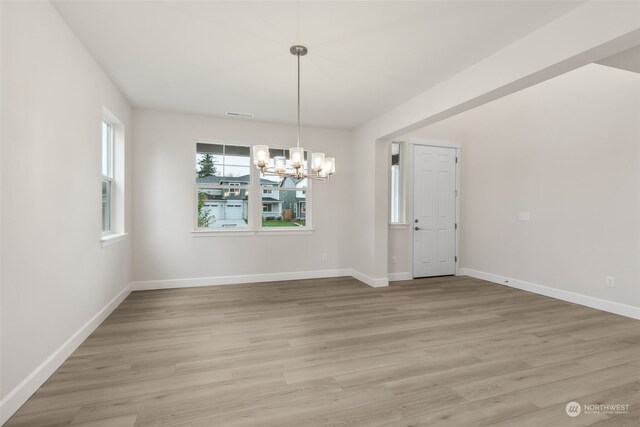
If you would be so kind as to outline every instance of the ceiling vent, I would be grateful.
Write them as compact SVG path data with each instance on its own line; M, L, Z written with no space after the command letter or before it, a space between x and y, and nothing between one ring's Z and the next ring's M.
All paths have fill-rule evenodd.
M227 112L226 115L230 117L241 118L252 118L254 117L253 114L244 113L234 112Z

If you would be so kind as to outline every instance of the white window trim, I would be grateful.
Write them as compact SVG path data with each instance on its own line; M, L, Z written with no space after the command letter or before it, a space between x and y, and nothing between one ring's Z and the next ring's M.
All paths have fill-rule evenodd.
M406 219L406 184L405 180L406 172L406 160L407 162L406 148L407 144L402 141L391 141L389 145L388 169L389 173L389 205L388 209L389 215L389 225L391 229L402 228L402 226L407 224ZM398 182L399 192L397 196L398 198L398 221L396 222L391 221L391 206L393 198L392 195L392 176L391 172L392 160L392 143L399 143L399 159Z
M119 233L117 234L114 233L103 236L101 240L101 244L102 248L108 247L124 241L127 239L128 233Z
M228 187L228 185L220 186L216 184L198 184L194 182L193 210L194 214L194 226L191 231L192 237L238 236L267 235L290 235L313 234L311 214L312 210L312 180L307 180L307 187L303 189L295 187L271 187L271 191L289 190L294 191L305 191L305 226L277 227L262 227L262 190L269 187L263 187L260 181L260 172L253 164L253 144L249 145L241 142L200 139L195 139L194 144L194 159L197 154L197 144L213 144L242 146L250 148L250 185L240 185L240 189L249 189L248 206L249 216L246 229L198 228L198 188L215 188ZM312 151L306 149L308 157ZM288 148L273 147L285 150Z
M409 225L408 223L390 223L389 225L389 229L394 230L399 230L406 229L410 226Z
M311 228L306 228L302 230L293 229L288 227L275 227L272 229L264 229L259 231L253 230L234 230L232 229L228 230L192 229L191 232L192 237L238 237L242 236L247 237L251 236L268 235L274 236L281 235L311 235L316 231Z
M108 129L107 136L108 141L107 156L107 175L101 173L101 181L109 181L109 198L108 202L109 206L109 230L102 230L102 234L103 238L110 235L115 234L114 227L114 194L115 190L114 179L114 144L114 125L107 119L103 118L101 124L101 128L106 124ZM101 156L102 154L102 144L105 142L102 139L102 131L101 134ZM105 159L101 159L103 163Z
M126 160L126 129L124 123L119 120L114 114L103 106L100 127L105 123L109 125L110 130L109 135L110 142L109 153L110 157L107 169L108 175L104 175L100 171L101 182L107 179L110 183L111 190L110 199L110 230L100 232L100 241L103 248L125 240L127 235L126 222Z
M266 227L261 230L257 232L257 235L311 235L315 230L310 228L302 227L275 227L272 229L268 228L270 227Z

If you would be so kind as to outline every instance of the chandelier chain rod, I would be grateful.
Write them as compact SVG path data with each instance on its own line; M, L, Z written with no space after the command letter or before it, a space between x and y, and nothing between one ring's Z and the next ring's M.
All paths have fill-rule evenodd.
M297 119L298 123L297 138L297 147L300 147L300 135L301 131L300 112L300 86L301 88L300 81L300 52L299 50L296 56L297 56L297 70L298 74L297 81Z

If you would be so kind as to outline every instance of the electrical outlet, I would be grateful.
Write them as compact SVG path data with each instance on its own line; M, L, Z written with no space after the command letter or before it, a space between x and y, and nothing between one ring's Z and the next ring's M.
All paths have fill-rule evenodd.
M606 287L614 287L615 283L615 277L611 276L607 276L606 279Z
M392 264L396 264L397 263L397 259L396 256L392 256L391 261Z
M323 253L322 256L322 261L327 261L328 259L328 257L326 253Z

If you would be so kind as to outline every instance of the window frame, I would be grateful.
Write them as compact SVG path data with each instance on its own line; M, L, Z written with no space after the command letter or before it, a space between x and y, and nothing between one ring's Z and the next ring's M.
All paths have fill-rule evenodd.
M198 144L209 144L229 146L248 147L249 151L250 172L248 186L240 186L240 192L244 189L248 190L247 205L247 212L248 216L247 227L237 228L228 227L229 229L198 226L198 195L201 188L223 189L229 192L231 182L223 185L215 184L198 184L194 178L193 191L194 196L193 209L193 219L192 236L223 236L283 234L309 234L313 232L311 220L311 198L312 180L307 179L306 188L292 187L280 187L276 181L272 181L271 185L261 183L261 173L253 164L253 144L231 141L196 139L194 143L194 159L197 163L198 149ZM305 195L305 226L298 226L266 227L262 225L263 212L262 208L263 204L262 199L264 190L268 190L272 195L275 191L280 195L282 191L303 191ZM304 150L308 169L311 150ZM274 150L288 150L287 148L273 147Z
M100 186L107 182L109 193L108 201L109 229L105 230L103 217L101 221L100 242L102 249L125 241L127 236L126 227L126 158L126 129L124 123L105 106L103 106L100 121L96 123L96 127L100 129L99 133L100 159ZM104 149L104 142L105 124L107 128L107 135L108 147ZM104 217L104 208L102 204L102 191L100 191L101 197L101 211L100 216ZM106 154L106 172L103 168Z
M252 211L252 202L251 197L252 189L251 185L254 178L253 169L251 161L251 147L245 144L228 141L218 141L196 140L194 145L195 147L194 158L197 167L198 145L218 145L223 146L223 151L222 156L226 156L226 147L231 146L236 147L249 148L249 165L247 165L249 173L249 182L244 184L229 178L224 184L203 183L199 183L194 179L194 222L192 231L199 233L245 233L251 230L253 218ZM247 199L247 226L238 228L230 226L212 227L199 227L199 213L198 208L200 189L219 190L224 197L226 197L231 194L240 195L244 189L248 194ZM217 201L216 205L228 205L227 201ZM240 206L241 208L245 200L240 200ZM243 165L229 165L231 166L246 167ZM224 169L228 165L224 164L220 166ZM234 205L238 203L232 202Z
M297 193L300 192L304 193L305 203L311 199L312 189L312 184L313 180L306 178L306 187L300 188L295 184L292 186L279 186L276 181L272 181L272 184L262 184L260 181L261 176L260 172L256 169L258 177L256 181L259 187L258 192L263 195L264 190L276 191L280 201L283 194L294 192L296 198L298 198ZM302 226L291 225L293 226L264 227L261 216L257 231L268 233L272 233L280 231L301 232L312 230L311 215L306 213L310 210L306 210L304 219L306 225ZM309 148L304 151L304 160L307 164L305 172L310 173L310 161L312 152ZM270 147L270 150L277 150L288 151L288 148L276 147ZM253 150L251 150L251 157L253 162ZM292 203L298 204L299 200ZM262 204L262 197L260 201Z
M388 164L389 178L389 224L391 227L396 226L406 226L405 192L406 188L405 181L405 174L407 169L406 160L406 143L399 141L392 141L389 145L389 160ZM393 166L393 148L396 144L398 148L398 165L397 173L394 174ZM394 218L394 209L397 216L397 218ZM394 182L396 186L394 189ZM396 194L393 193L395 189Z
M108 216L107 220L109 228L105 229L105 207L103 201L102 216L102 237L115 234L113 217L114 211L114 138L114 126L110 121L103 119L101 123L101 155L102 159L101 170L101 181L103 184L107 184L107 201L108 209L106 209ZM106 151L104 146L105 142L104 135L104 129L105 125L107 130L106 134L107 144ZM104 173L103 166L105 153L106 155L106 176Z

